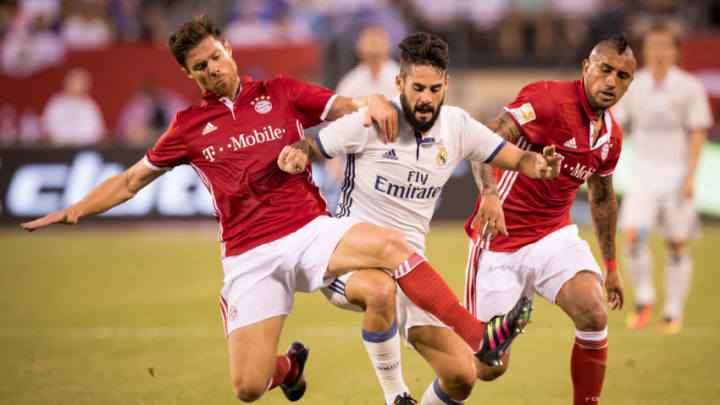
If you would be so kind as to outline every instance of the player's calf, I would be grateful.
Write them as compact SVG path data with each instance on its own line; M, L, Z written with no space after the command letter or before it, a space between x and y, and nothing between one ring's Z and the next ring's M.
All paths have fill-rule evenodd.
M506 372L509 365L510 353L506 353L500 357L500 365L490 366L478 361L477 368L477 377L479 380L487 382L495 380L501 376Z

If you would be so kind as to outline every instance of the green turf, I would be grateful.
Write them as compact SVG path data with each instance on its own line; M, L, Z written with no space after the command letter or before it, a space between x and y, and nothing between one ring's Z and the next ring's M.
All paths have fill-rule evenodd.
M61 227L29 234L5 227L0 231L0 404L227 404L235 402L229 382L226 350L219 313L217 294L223 277L213 230L195 225L158 225L159 233L146 226L111 228L84 225L76 228ZM720 323L718 319L720 275L717 270L720 226L706 226L703 240L694 244L695 275L682 334L675 336L660 335L654 328L636 334L624 330L624 317L631 308L610 315L610 355L603 397L604 404L699 404L720 403L720 365ZM294 312L288 319L281 343L281 350L297 338L311 346L311 358L307 370L309 390L301 404L382 404L382 397L360 339L360 315L333 308L321 294L299 294ZM569 356L573 338L572 325L560 310L538 298L532 324L514 346L512 364L507 374L494 383L478 383L469 403L518 404L570 404ZM459 294L462 288L467 243L459 224L434 226L427 255ZM417 353L404 350L404 375L416 397L420 397L433 376ZM258 403L286 404L280 392L272 391ZM653 250L660 261L660 241L653 239Z

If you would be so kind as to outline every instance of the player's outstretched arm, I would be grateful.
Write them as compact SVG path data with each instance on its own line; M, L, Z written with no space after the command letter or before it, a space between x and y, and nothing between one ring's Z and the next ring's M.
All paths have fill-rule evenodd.
M103 212L132 198L138 191L164 173L164 171L152 170L140 161L121 174L109 178L103 182L80 201L62 210L51 213L43 217L20 225L25 230L31 232L35 230L55 223L70 224L76 224L81 217Z
M595 174L588 179L589 201L596 236L598 240L601 253L607 270L605 284L608 303L611 309L621 309L624 301L623 286L615 265L616 253L615 240L618 211L618 206L612 182L612 175L602 176Z
M543 154L528 151L524 151L511 144L506 144L498 153L490 163L491 166L507 170L517 171L531 178L543 179L547 180L557 177L560 171L561 163L564 157L555 151L555 146L546 146L543 150Z
M308 164L318 161L325 160L325 156L321 151L314 136L309 136L302 140L291 145L286 145L281 151L278 157L277 162L278 166L284 171L291 174L297 174L304 171Z
M364 107L368 107L367 110L364 125L366 127L371 127L373 120L378 126L382 139L384 143L392 142L396 140L398 136L398 112L382 94L372 94L374 95L352 98L338 96L331 107L327 115L326 120L333 121L345 115L355 112Z

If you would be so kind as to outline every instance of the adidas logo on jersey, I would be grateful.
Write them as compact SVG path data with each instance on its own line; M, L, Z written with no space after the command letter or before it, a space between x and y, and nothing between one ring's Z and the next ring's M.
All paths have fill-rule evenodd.
M210 122L207 122L207 123L202 132L202 135L205 135L218 129L217 126L216 126Z
M573 149L577 149L577 146L575 138L571 138L571 139L567 141L562 145L565 147Z
M398 157L394 149L391 149L383 154L382 157L384 159L394 160L398 160Z

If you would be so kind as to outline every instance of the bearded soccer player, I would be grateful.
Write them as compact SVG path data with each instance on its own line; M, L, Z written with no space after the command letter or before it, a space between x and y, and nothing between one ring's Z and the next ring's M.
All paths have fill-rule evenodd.
M625 93L634 76L636 60L624 37L601 41L582 64L582 79L574 81L541 81L524 87L498 118L488 127L522 149L538 151L551 144L564 156L560 175L551 181L539 181L508 171L493 169L481 162L473 162L473 172L482 189L474 214L465 225L471 240L466 276L465 306L481 320L486 320L495 313L509 310L520 295L530 297L536 293L560 307L574 323L576 336L571 358L571 376L574 389L574 404L598 403L604 378L608 348L607 331L607 310L602 296L603 275L586 242L579 237L577 227L570 221L570 208L580 186L587 181L591 213L606 272L604 283L607 291L607 302L612 309L621 309L623 302L623 290L617 270L615 242L617 203L612 184L612 174L620 154L622 135L609 110ZM481 372L487 380L494 379L506 371L507 364L502 366L484 367Z
M643 54L646 67L640 70L625 96L613 111L620 125L628 125L635 144L629 188L620 211L620 224L623 229L625 247L623 251L625 268L632 277L636 300L636 311L627 318L627 326L634 331L647 327L655 301L655 290L653 286L653 264L648 242L649 232L654 225L658 225L665 240L669 253L665 261L665 303L659 330L668 333L677 333L681 330L683 309L690 288L693 265L688 243L697 233L699 225L698 214L693 200L695 176L700 154L707 137L707 129L712 126L712 117L706 92L698 79L675 65L678 53L678 38L672 27L658 20L643 36Z
M449 82L449 53L447 44L437 36L420 32L407 37L400 43L401 67L395 83L400 95L392 101L405 119L400 120L398 141L384 144L377 130L363 126L363 110L343 117L322 130L316 138L308 138L284 149L278 160L281 168L291 173L301 170L310 162L348 154L344 192L336 216L354 218L376 225L401 230L416 251L423 252L430 221L442 189L457 165L463 160L481 160L494 166L516 171L533 178L552 178L558 174L562 157L554 154L554 148L549 146L543 155L521 150L495 134L458 107L442 105ZM400 290L395 297L392 278L381 272L355 271L339 277L323 290L333 304L346 309L365 310L362 337L384 391L386 404L415 404L402 378L398 333L426 359L438 376L428 388L422 398L423 405L461 404L468 398L475 382L478 359L474 359L463 341L435 317L420 309ZM530 300L523 297L507 315L499 314L491 323L508 325L501 338L506 340L505 350L529 320ZM387 288L373 290L371 286L383 285ZM387 292L382 297L377 291Z
M291 310L295 291L309 292L323 287L334 278L351 270L382 268L407 270L397 274L398 282L408 296L449 325L476 350L480 348L484 331L482 324L461 306L453 292L423 257L414 252L400 232L388 230L352 219L331 217L308 169L298 176L285 173L277 167L276 160L282 148L304 138L303 128L353 112L367 104L370 114L386 134L397 136L397 112L382 97L351 99L339 96L326 89L282 77L258 81L239 76L230 48L214 22L208 16L201 16L181 26L169 39L170 49L186 75L197 83L203 93L203 104L178 113L166 132L141 160L122 174L109 178L76 204L22 225L28 232L55 223L75 224L82 216L103 212L133 197L138 191L174 166L190 163L212 195L216 218L219 222L224 281L220 299L229 352L231 378L238 398L247 402L257 400L269 389L280 386L289 401L299 400L306 388L303 371L308 354L308 348L296 341L284 355L277 355L277 347L284 320Z

